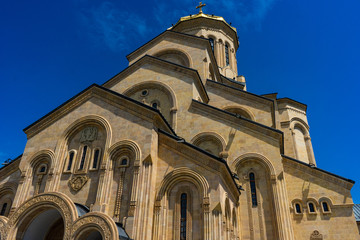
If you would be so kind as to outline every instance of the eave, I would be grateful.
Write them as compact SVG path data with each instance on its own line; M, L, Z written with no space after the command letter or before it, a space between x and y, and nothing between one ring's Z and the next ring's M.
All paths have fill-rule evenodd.
M187 157L192 160L197 162L203 166L210 168L214 171L221 173L226 173L223 179L225 180L224 183L229 182L231 186L229 186L233 191L231 192L236 194L234 196L236 200L241 193L234 179L231 171L225 160L210 153L190 143L186 142L183 138L175 136L163 131L163 130L159 129L158 131L162 136L166 137L168 141L164 141L164 144L166 144ZM203 163L200 159L206 160ZM178 147L179 143L183 146ZM195 156L199 155L199 157Z
M283 154L284 152L284 141L283 132L279 130L275 129L240 116L223 110L207 104L199 102L200 101L193 100L191 106L202 111L207 113L208 115L212 115L223 121L229 121L240 126L242 126L255 131L259 133L270 137L279 141L280 153Z
M160 112L160 111L140 102L118 93L103 87L96 84L93 84L84 90L67 101L56 108L27 127L22 130L27 134L28 139L35 135L42 130L50 125L75 108L79 106L91 98L96 97L102 99L111 104L116 106L120 106L124 109L130 109L134 111L139 107L144 111L138 114L151 121L153 121L156 119L160 119L162 127L173 134L176 135L176 134L169 124Z
M199 91L200 95L204 102L208 102L209 98L205 89L205 87L198 72L194 69L190 68L174 63L152 56L148 55L144 55L144 56L107 81L102 86L106 88L110 88L138 69L145 64L152 64L162 66L168 70L176 71L187 75L193 77L195 85Z
M316 166L309 164L282 154L283 162L285 159L285 163L287 163L291 166L295 168L300 168L306 170L306 172L317 177L323 178L338 185L340 185L344 187L345 188L350 190L355 183L355 181L343 177L327 171L316 167Z

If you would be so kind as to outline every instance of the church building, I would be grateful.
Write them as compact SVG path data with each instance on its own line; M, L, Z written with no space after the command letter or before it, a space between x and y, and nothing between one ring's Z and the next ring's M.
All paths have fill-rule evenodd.
M245 77L238 74L236 53L239 46L237 30L221 17L203 13L200 2L199 13L180 18L178 22L128 55L129 66L102 85L92 85L24 129L27 141L24 153L0 169L0 239L53 240L111 240L124 239L147 240L349 240L360 239L359 232L353 212L353 201L350 191L355 182L318 168L313 151L306 112L308 105L289 98L278 98L276 94L258 95L247 91Z

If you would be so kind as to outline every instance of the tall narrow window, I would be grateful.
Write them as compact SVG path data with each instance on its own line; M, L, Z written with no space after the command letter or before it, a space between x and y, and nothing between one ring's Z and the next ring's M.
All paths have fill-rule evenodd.
M315 208L313 203L309 203L308 205L309 209L309 212L314 213L315 212Z
M74 156L74 152L70 152L69 157L67 169L67 171L70 171L72 166Z
M329 212L329 208L327 202L322 202L323 210L325 212Z
M93 164L92 168L95 169L97 168L98 161L100 153L100 150L98 149L96 149L94 155Z
M214 52L214 39L210 38L209 37L209 41L211 46L212 51Z
M255 177L254 173L250 173L249 175L250 183L251 192L252 206L255 207L257 206L257 201L256 190Z
M7 207L7 203L4 203L1 209L0 215L4 216L5 214L5 212Z
M186 234L187 216L187 195L188 194L184 193L182 194L181 195L181 211L180 228L180 240L185 240L186 238Z
M83 150L80 164L79 169L80 170L82 170L84 166L86 155L87 150L87 146L85 145L83 148Z
M300 204L296 203L295 206L296 213L300 214L301 213L301 209Z
M229 48L227 44L225 46L225 51L226 65L227 67L229 64Z

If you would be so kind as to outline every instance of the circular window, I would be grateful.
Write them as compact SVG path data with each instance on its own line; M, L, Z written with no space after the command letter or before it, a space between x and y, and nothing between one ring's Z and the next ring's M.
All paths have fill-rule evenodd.
M147 91L146 89L142 91L141 94L143 96L149 95L148 94L148 89Z

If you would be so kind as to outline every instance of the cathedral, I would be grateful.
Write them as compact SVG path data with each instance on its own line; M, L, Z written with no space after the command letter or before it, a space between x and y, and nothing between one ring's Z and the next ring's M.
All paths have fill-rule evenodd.
M93 84L24 129L27 141L24 153L0 169L0 239L52 240L115 240L120 239L155 240L354 240L360 237L353 211L353 201L350 191L355 182L316 167L306 112L307 105L290 98L278 98L276 94L258 95L247 91L245 77L238 75L236 53L239 46L237 30L222 17L203 13L201 2L198 13L180 18L178 22L128 55L129 66L102 85Z

